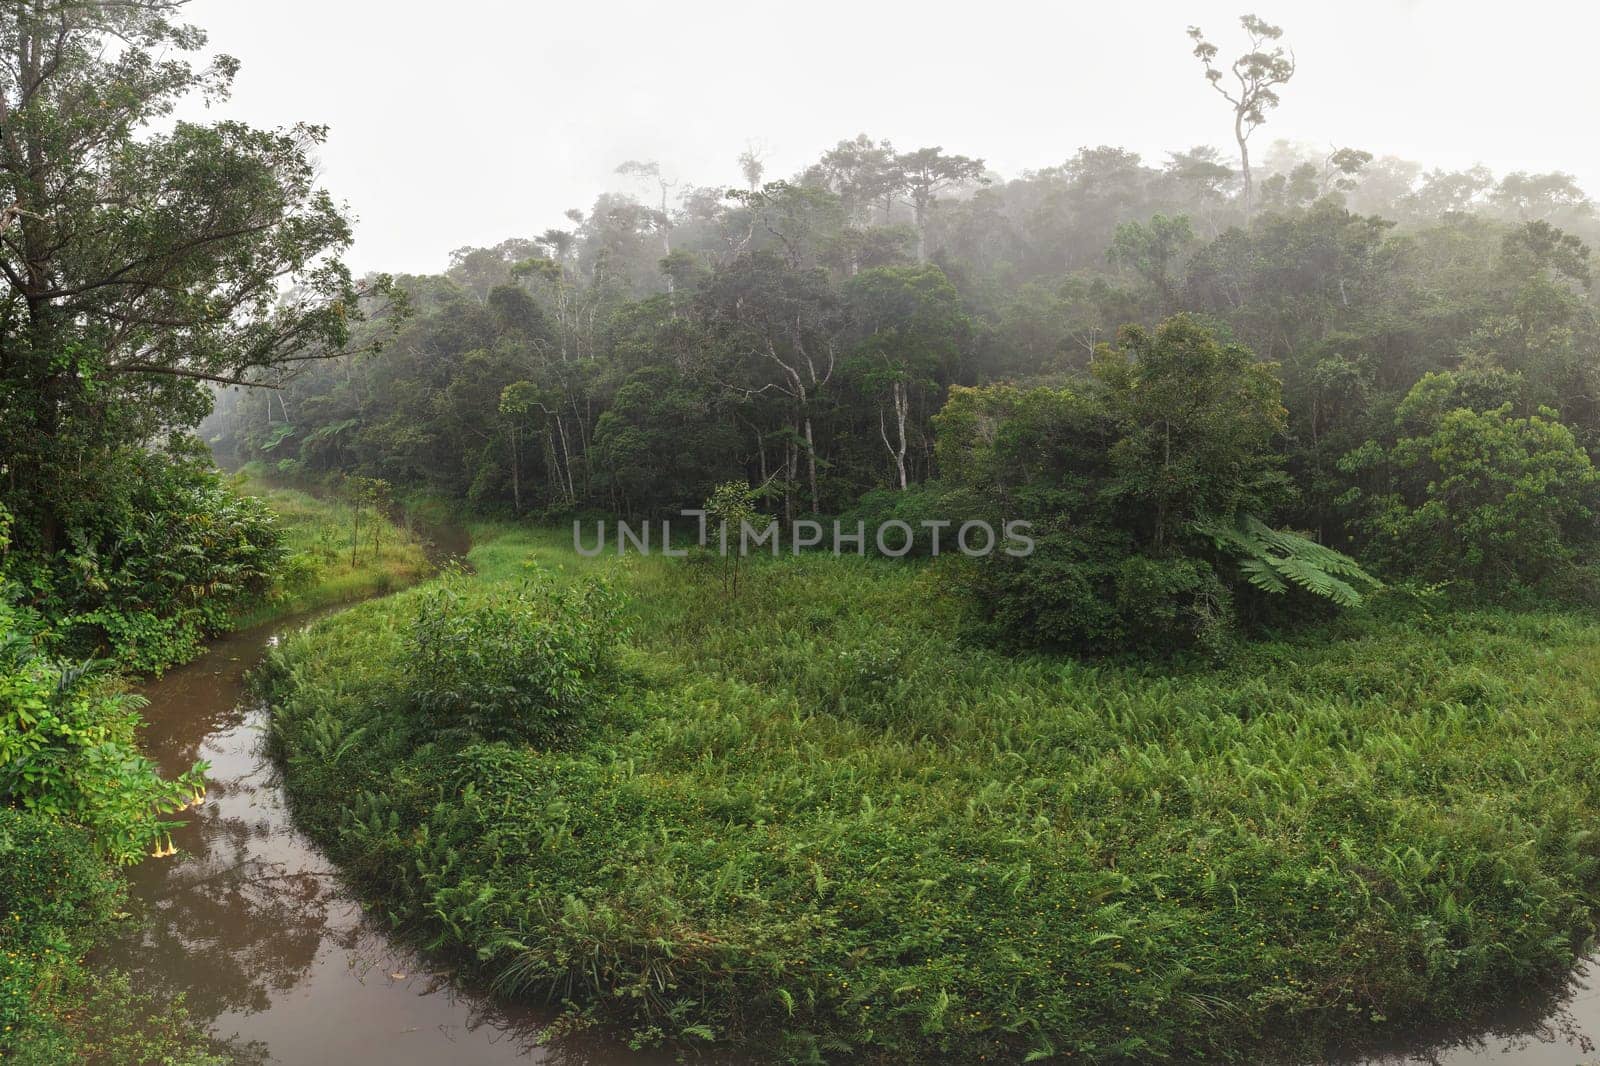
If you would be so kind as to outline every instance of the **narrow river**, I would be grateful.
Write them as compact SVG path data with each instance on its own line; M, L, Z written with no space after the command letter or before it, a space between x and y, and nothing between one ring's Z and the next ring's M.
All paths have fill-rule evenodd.
M539 1038L548 1014L507 1006L453 984L451 975L388 936L341 884L324 854L295 827L264 743L265 707L247 690L246 675L281 635L313 620L306 615L216 639L203 657L141 687L150 702L145 748L169 775L203 759L210 763L208 800L173 837L181 852L175 859L146 861L131 871L135 932L99 952L102 961L134 974L137 988L185 994L193 1016L255 1063L397 1066L491 1066L503 1063L548 1063L563 1066L653 1066L675 1060L632 1052L613 1041L569 1037L544 1045ZM1430 1063L1440 1066L1576 1066L1595 1062L1600 1038L1600 984L1591 965L1556 1002L1507 1013L1489 1034L1465 1035L1363 1061L1369 1066ZM465 540L444 544L444 554L464 552Z
M177 858L145 861L130 871L134 917L128 936L99 952L101 961L134 974L136 988L185 994L192 1015L254 1063L414 1066L488 1066L509 1062L615 1066L671 1061L630 1052L613 1042L568 1038L544 1047L539 1043L543 1013L510 1008L456 986L448 974L388 936L384 925L365 914L316 845L294 827L275 767L265 753L265 707L247 690L246 674L281 635L311 621L308 615L218 638L201 658L141 687L148 700L145 750L170 775L202 759L210 763L207 799L175 836ZM465 541L443 545L446 554L464 552Z

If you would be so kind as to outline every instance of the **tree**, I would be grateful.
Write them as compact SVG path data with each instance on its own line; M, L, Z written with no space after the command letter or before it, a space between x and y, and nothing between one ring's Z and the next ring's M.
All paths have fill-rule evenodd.
M1458 580L1480 594L1494 595L1554 578L1577 560L1579 549L1595 543L1595 515L1600 512L1600 474L1572 433L1548 408L1526 418L1513 417L1510 403L1488 411L1461 407L1438 414L1422 433L1402 438L1386 451L1375 444L1352 453L1342 463L1352 474L1374 465L1387 472L1386 491L1351 494L1363 511L1361 523L1392 569L1434 580Z
M1177 290L1176 269L1180 259L1195 242L1195 236L1186 216L1170 217L1157 213L1144 225L1137 222L1127 222L1118 227L1107 255L1110 262L1130 268L1156 292L1163 314L1175 309Z
M1221 343L1210 330L1189 315L1178 315L1151 333L1135 327L1124 328L1118 348L1104 347L1092 369L1107 390L1107 404L1120 435L1110 454L1116 474L1112 494L1141 515L1152 547L1159 554L1198 520L1269 511L1285 487L1272 444L1287 419L1273 366L1260 363L1241 345Z
M785 445L785 518L793 518L793 488L799 480L799 462L803 451L812 512L821 512L815 420L818 396L830 383L837 366L838 345L837 296L819 269L794 269L783 258L764 252L738 259L719 272L707 288L702 310L730 363L734 380L722 379L723 387L751 399L771 391L787 399L790 435Z
M672 368L650 365L632 373L615 392L610 408L598 418L594 440L596 472L627 512L653 516L695 505L720 481L740 472L738 442L727 421L719 416L710 384L701 387Z
M1255 129L1265 123L1267 113L1281 103L1276 90L1288 82L1295 72L1295 58L1278 45L1266 51L1268 43L1280 39L1283 31L1250 13L1239 19L1249 39L1249 50L1233 61L1230 67L1237 86L1225 86L1223 72L1214 65L1219 48L1206 40L1199 26L1189 26L1188 35L1195 42L1194 55L1202 61L1209 84L1233 106L1235 139L1240 153L1245 217L1248 221L1253 212L1253 178L1250 163L1248 141Z
M761 150L755 145L751 144L739 155L738 162L741 175L745 182L748 191L753 192L759 188L766 169Z
M538 388L528 381L518 381L503 387L497 409L505 429L511 464L513 499L513 514L519 518L523 512L522 491L521 493L524 443L531 412L540 404Z
M957 155L946 155L941 147L933 146L895 156L895 170L901 176L913 206L915 223L918 233L917 257L919 262L925 262L927 257L927 235L930 211L940 191L983 180L984 160Z
M863 132L852 140L842 140L825 154L807 175L836 193L844 206L848 219L854 224L862 223L874 204L882 203L882 225L892 224L894 202L905 189L905 176L897 165L897 157L890 141L875 142Z
M898 489L907 489L908 422L914 396L942 375L947 378L971 325L962 312L956 290L937 266L927 265L916 267L881 268L865 271L851 279L845 292L853 322L861 337L851 358L856 379L872 393L887 396L892 412L892 433L889 413L879 406L878 428L885 448L895 464Z
M671 189L677 186L678 182L665 180L658 162L628 160L616 167L616 173L655 184L659 192L659 206L652 214L651 221L662 237L663 259L672 255L671 233L672 221L668 206L668 195ZM666 275L668 292L673 290L671 274Z
M1324 160L1322 168L1321 191L1325 195L1335 191L1351 191L1357 187L1359 177L1375 158L1371 152L1348 147L1333 150Z
M701 507L717 532L718 550L722 558L722 571L725 590L734 597L738 596L742 571L743 552L743 529L748 524L753 526L760 519L756 504L756 491L745 482L729 481L717 485Z
M1585 214L1592 212L1592 204L1572 176L1561 172L1530 174L1523 172L1513 172L1505 176L1491 195L1492 202L1512 214L1520 221L1547 219L1561 211Z
M363 295L384 285L358 288L336 256L351 240L347 219L316 183L312 151L326 131L312 125L265 132L237 123L165 122L182 98L196 93L212 101L226 96L238 64L226 55L199 69L183 58L205 46L204 33L175 21L182 0L60 0L7 5L0 18L0 355L0 475L32 550L49 554L78 513L121 486L99 474L101 459L197 423L210 406L204 383L273 382L297 365L345 350Z

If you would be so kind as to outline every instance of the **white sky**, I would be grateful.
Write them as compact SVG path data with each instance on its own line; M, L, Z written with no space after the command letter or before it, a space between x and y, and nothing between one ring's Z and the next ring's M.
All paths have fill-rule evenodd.
M1454 169L1482 161L1497 171L1566 169L1600 195L1600 145L1593 112L1600 105L1599 4L1535 0L1509 4L1464 0L1285 0L941 3L868 0L583 2L476 0L192 0L186 18L210 31L212 47L242 59L235 95L219 114L270 127L306 120L333 127L321 159L325 184L359 219L351 266L359 270L437 272L453 248L536 234L604 189L639 189L611 172L625 158L659 159L667 176L702 185L738 184L736 157L752 140L765 148L769 178L788 176L840 139L865 131L904 150L929 144L980 157L1005 176L1063 161L1081 145L1115 144L1160 163L1165 151L1207 142L1231 150L1228 108L1205 85L1184 29L1197 22L1230 58L1243 42L1236 17L1247 9L1283 26L1300 65L1279 109L1251 143L1260 153L1277 137L1395 154Z

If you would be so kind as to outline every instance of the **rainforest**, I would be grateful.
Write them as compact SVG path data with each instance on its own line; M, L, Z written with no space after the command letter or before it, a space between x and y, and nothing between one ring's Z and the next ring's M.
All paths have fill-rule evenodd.
M1574 172L1537 166L1441 165L1367 142L1275 136L1305 94L1378 76L1265 13L1153 20L1145 29L1206 122L1164 153L1076 143L1070 106L1045 125L1004 110L990 123L1002 156L1030 144L1043 165L992 163L983 144L838 131L800 152L742 136L697 173L613 109L622 136L564 126L543 171L519 176L518 229L442 249L429 271L373 264L361 203L397 195L380 181L329 192L345 160L338 126L248 121L247 40L210 40L231 17L198 0L15 0L0 12L0 1057L22 1063L1087 1063L1572 1062L1600 1033L1583 993L1600 926L1600 687L1600 214ZM584 203L559 207L561 154L617 143ZM443 190L416 228L481 232L467 198ZM349 55L373 95L405 91L393 69ZM804 99L777 93L771 135L803 127ZM503 16L463 4L485 57ZM722 29L702 10L689 49L709 62ZM1167 106L1156 78L1132 94L1152 113Z

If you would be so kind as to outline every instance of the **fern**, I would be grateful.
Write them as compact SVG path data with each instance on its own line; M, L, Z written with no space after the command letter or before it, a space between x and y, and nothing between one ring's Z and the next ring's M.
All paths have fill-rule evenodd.
M1293 586L1349 609L1363 603L1363 590L1370 591L1381 584L1350 557L1293 531L1274 529L1253 516L1244 515L1232 521L1212 520L1195 523L1196 532L1212 540L1218 550L1236 558L1242 575L1254 587L1270 594L1284 594Z

